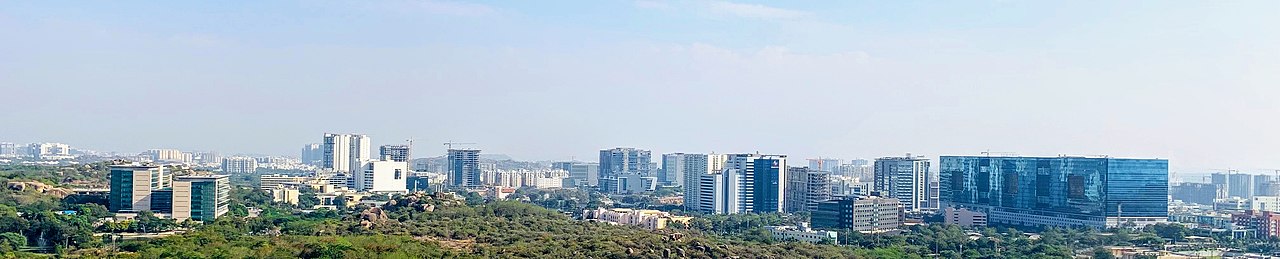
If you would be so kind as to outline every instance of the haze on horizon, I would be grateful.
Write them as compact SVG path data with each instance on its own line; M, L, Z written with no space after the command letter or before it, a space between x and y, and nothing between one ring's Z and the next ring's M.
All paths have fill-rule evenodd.
M294 155L303 144L318 142L323 132L362 132L381 145L415 137L418 155L441 155L444 141L478 142L477 148L526 160L569 159L594 160L599 149L625 145L665 152L763 152L808 157L869 158L913 153L927 156L976 154L988 150L1033 155L1084 154L1168 158L1174 171L1234 168L1254 171L1280 167L1280 72L1280 1L969 2L903 1L772 2L672 1L479 2L406 0L398 1L92 2L0 1L0 122L0 142L61 142L88 149L133 152L154 148Z

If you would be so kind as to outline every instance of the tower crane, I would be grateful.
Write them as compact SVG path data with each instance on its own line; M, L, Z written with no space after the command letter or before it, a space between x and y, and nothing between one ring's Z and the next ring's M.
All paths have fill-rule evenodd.
M446 149L453 149L453 146L456 145L471 145L476 144L478 143L460 142L447 141L442 144L448 148Z

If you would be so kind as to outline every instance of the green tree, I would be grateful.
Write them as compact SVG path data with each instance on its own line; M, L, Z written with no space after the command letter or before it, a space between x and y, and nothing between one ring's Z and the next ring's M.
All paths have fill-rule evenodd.
M0 252L16 251L22 247L27 245L27 238L21 234L12 232L6 232L1 234L0 235Z
M1093 259L1112 259L1116 258L1108 249L1100 247L1093 249Z

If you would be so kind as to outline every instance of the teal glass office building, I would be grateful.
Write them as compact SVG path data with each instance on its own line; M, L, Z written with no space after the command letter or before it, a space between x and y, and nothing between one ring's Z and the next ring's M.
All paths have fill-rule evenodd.
M1129 159L1102 157L1003 157L978 156L942 156L940 160L940 198L944 206L968 208L987 212L989 225L1076 226L1102 228L1129 226L1143 226L1168 221L1168 161L1161 159Z

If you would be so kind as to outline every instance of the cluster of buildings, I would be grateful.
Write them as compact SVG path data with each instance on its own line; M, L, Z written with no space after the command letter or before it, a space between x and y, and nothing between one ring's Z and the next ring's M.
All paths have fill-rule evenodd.
M169 217L180 221L191 220L206 222L212 221L228 212L230 184L226 175L190 175L174 176L166 172L163 167L148 163L117 163L110 166L110 185L108 195L108 207L111 212L126 214L149 211L161 216Z
M607 209L603 207L598 209L583 211L583 219L590 221L595 221L623 225L630 225L652 230L664 229L674 222L679 222L684 224L688 224L692 217L680 216L674 216L669 213L656 210L648 210L617 208Z
M1011 155L943 156L936 161L922 156L883 157L873 160L808 159L808 166L789 166L787 155L752 153L721 154L677 153L662 154L656 162L649 150L624 147L600 150L597 162L554 162L549 169L500 169L481 163L480 149L450 148L438 172L418 172L409 166L412 160L410 145L382 145L375 150L367 135L325 133L321 143L306 144L297 163L319 168L313 173L299 176L263 174L260 187L278 200L297 204L299 190L312 188L322 200L365 195L447 188L470 190L503 195L522 187L551 188L592 188L611 195L650 192L661 186L682 189L680 201L687 211L711 214L785 212L811 212L813 227L850 229L866 233L892 232L917 215L940 212L948 223L970 226L1009 225L1109 228L1126 226L1137 227L1170 221L1237 222L1226 229L1249 226L1261 233L1277 232L1256 222L1272 222L1272 213L1280 212L1280 187L1275 178L1260 175L1214 174L1211 184L1186 183L1169 187L1168 160L1070 156L1032 157ZM138 195L115 196L115 189L124 187L113 178L113 199L131 202L112 205L115 211L155 210L148 204L165 204L154 208L182 208L189 197L165 192L182 193L161 179L128 190ZM288 164L274 158L220 157L213 153L194 153L157 149L145 153L151 161L201 161L217 158L224 173L253 173L264 164ZM637 223L655 219L676 220L650 211L591 210L589 218L618 223L659 227L665 223ZM1204 204L1235 212L1226 216L1194 217L1169 213L1170 195L1175 200ZM69 151L67 146L47 143L22 148L42 156L59 156ZM795 227L777 227L776 231L807 240L826 235ZM18 147L0 144L0 156L14 156ZM205 182L206 178L186 176L172 182ZM169 177L160 172L146 177Z
M1210 174L1208 183L1198 183L1190 182L1173 185L1170 189L1170 198L1173 202L1172 210L1169 217L1171 221L1181 223L1194 228L1206 229L1216 233L1229 233L1234 237L1251 236L1280 236L1280 207L1280 183L1273 175L1253 175L1233 171L1225 173Z
M12 159L25 158L35 160L62 160L75 158L75 152L69 145L61 143L31 143L26 145L22 145L6 142L0 142L0 159Z
M567 163L556 165L569 171L568 183L592 186L606 193L627 193L647 190L650 183L683 188L685 210L711 214L731 213L812 212L814 227L852 229L866 233L893 232L916 215L942 213L949 223L973 226L992 224L1008 225L1107 228L1130 226L1140 227L1169 221L1168 160L1072 156L1038 157L986 154L982 156L941 156L935 172L933 160L920 156L883 157L872 161L856 161L846 164L834 159L810 159L807 167L788 166L786 155L754 154L706 154L674 153L662 155L661 168L652 162L650 151L631 148L601 150L599 164ZM1262 203L1280 209L1280 198ZM597 173L592 176L589 167L597 167Z
M599 163L573 162L557 162L552 167L569 172L564 185L596 189L608 194L624 194L652 191L659 186L678 187L683 191L682 202L686 211L710 214L799 212L826 213L821 221L815 219L814 226L829 228L846 228L871 233L895 231L902 225L907 213L926 211L937 206L937 178L929 175L929 160L920 157L884 158L873 164L865 160L855 160L847 165L836 159L811 159L807 167L789 167L787 155L751 153L725 154L670 153L661 155L661 168L653 160L649 150L623 147L601 150ZM885 178L883 184L877 187L871 180L877 176ZM793 231L780 226L779 231ZM912 181L916 177L924 180Z

